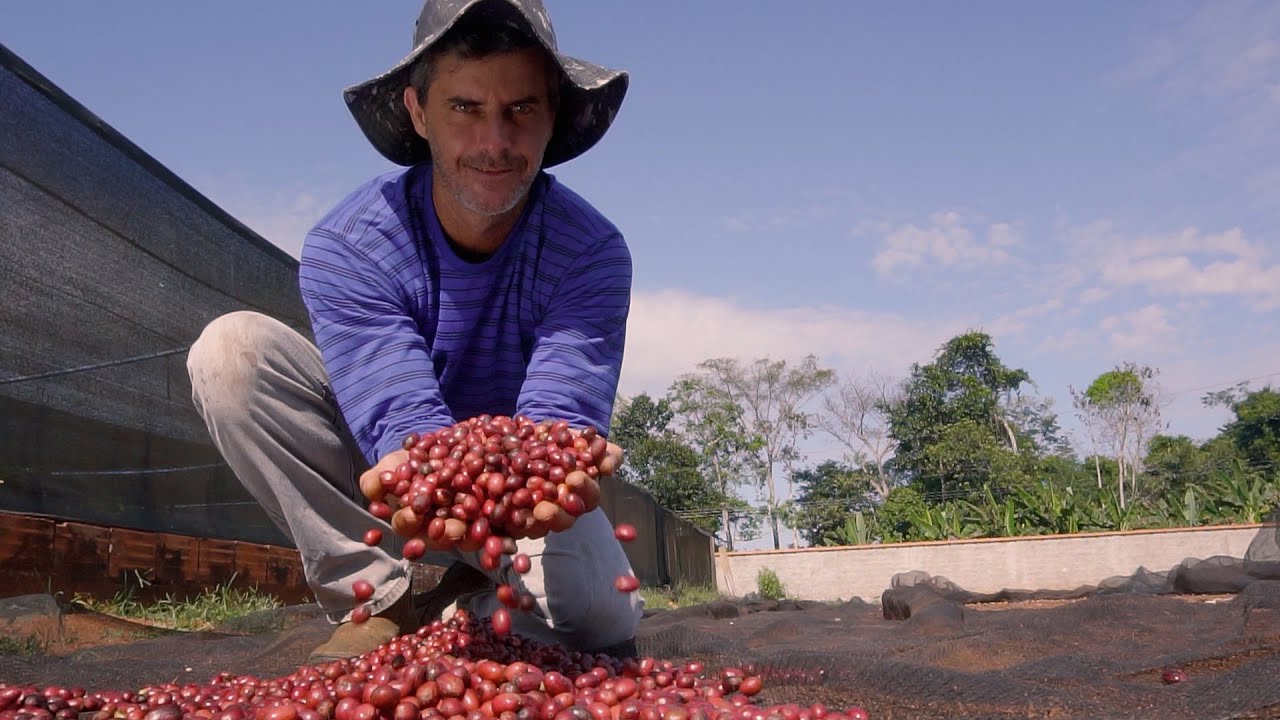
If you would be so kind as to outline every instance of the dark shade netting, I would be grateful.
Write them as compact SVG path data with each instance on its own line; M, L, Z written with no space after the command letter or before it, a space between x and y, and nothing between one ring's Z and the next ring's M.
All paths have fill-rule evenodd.
M296 284L296 261L233 219L0 45L0 292L0 461L0 510L103 523L121 527L281 544L288 543L220 461L192 404L185 366L187 349L210 319L234 310L250 309L268 313L305 332L305 316Z
M874 718L1280 718L1280 561L1215 558L1188 562L1161 574L1144 572L1069 593L1020 591L1015 594L972 595L941 578L910 572L897 577L880 605L856 601L839 604L751 599L721 600L691 608L648 610L635 642L638 654L673 660L704 660L713 668L755 663L766 683L758 704L824 702L833 707L864 706ZM56 658L38 656L0 658L0 681L66 684L121 689L184 678L203 684L221 670L270 678L292 672L331 628L306 605L240 620L216 633L173 635ZM1184 669L1187 681L1166 686L1160 676L1167 665ZM1255 546L1274 553L1276 530L1268 527Z

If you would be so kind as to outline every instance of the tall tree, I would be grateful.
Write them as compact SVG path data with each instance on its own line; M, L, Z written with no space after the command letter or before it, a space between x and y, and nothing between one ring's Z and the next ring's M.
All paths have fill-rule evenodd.
M775 550L781 547L777 518L778 496L775 484L775 468L794 462L799 457L795 447L799 439L808 435L814 425L812 415L806 408L808 401L834 382L834 371L819 366L815 356L809 355L797 364L789 366L786 361L760 358L747 365L735 358L713 358L700 363L698 373L685 379L691 392L714 402L728 402L741 408L744 428L757 442L755 454L762 484L767 492L767 518L772 531Z
M874 373L862 378L848 378L823 396L822 412L817 418L817 427L844 445L846 465L860 468L868 465L874 471L862 474L880 500L887 498L893 482L886 468L887 462L893 455L896 444L890 434L887 410L899 402L901 385L893 379Z
M989 481L1005 485L1026 479L1026 464L1019 451L1027 449L1027 442L1008 412L1008 407L1030 375L1025 370L1008 368L996 355L990 335L972 330L951 339L940 348L931 364L913 365L898 402L888 407L890 432L897 445L893 464L924 492L936 495L961 490L971 490Z
M668 393L680 434L697 454L703 474L713 481L724 500L718 508L730 551L735 547L735 528L740 539L752 539L759 533L759 520L749 510L748 505L737 493L743 485L756 486L761 476L756 455L762 441L745 424L744 411L728 394L695 375L687 375L674 382Z
M1082 393L1071 388L1077 408L1090 424L1095 443L1102 446L1117 463L1119 474L1117 485L1120 507L1124 508L1137 487L1137 476L1141 471L1148 440L1162 429L1159 390L1154 378L1159 371L1127 361L1114 369L1099 375Z
M647 394L642 393L616 406L615 416L611 423L611 439L625 450L627 460L619 471L620 479L647 490L659 504L713 534L721 530L721 514L701 511L723 505L728 501L713 481L702 473L698 453L682 440L670 427L674 414L669 401L665 398L656 401Z
M873 466L858 468L828 460L813 468L806 468L793 473L793 479L800 492L790 505L790 515L793 526L798 529L810 546L851 544L844 528L857 511L870 510L875 504L875 494L868 489L871 485L867 476L877 471Z

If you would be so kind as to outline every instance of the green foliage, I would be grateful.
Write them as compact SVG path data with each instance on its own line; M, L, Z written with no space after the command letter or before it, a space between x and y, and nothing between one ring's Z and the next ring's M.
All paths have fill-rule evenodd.
M823 538L822 545L838 545L845 546L870 544L872 540L872 526L863 511L859 510L854 512L852 516L846 519L844 525L836 529Z
M939 504L926 505L922 508L914 509L909 516L913 540L943 540L979 537L982 529L969 516L963 503L952 501Z
M718 512L701 512L721 507L735 500L722 493L713 479L704 474L702 458L668 426L675 416L670 403L666 398L655 401L645 393L629 399L618 412L612 423L612 439L626 452L626 461L620 471L620 478L646 490L662 506L676 513L683 513L694 524L711 533L719 532L722 518Z
M1013 425L1006 408L1010 400L1030 378L1024 370L1007 368L994 353L992 338L983 332L969 332L953 338L941 347L931 365L913 365L899 402L888 409L891 436L898 444L893 466L924 491L933 492L975 489L985 482L1009 484L1025 480L1027 467L1019 450L1029 450L1029 437Z
M45 650L45 643L35 635L29 635L22 637L0 636L0 656L27 656L43 654Z
M855 469L834 461L827 461L812 469L803 469L792 474L792 480L797 490L796 500L788 505L787 524L797 529L810 545L854 544L845 541L846 536L842 533L853 512L871 508L874 497L871 480L875 469Z
M893 489L876 513L876 526L884 542L896 542L920 539L912 529L913 518L922 513L927 506L923 496L915 487L904 486Z
M1260 522L1280 504L1280 488L1275 481L1275 472L1268 473L1252 468L1238 459L1228 471L1216 474L1206 485L1205 511L1210 519L1255 523Z
M758 572L757 579L757 592L761 597L771 600L781 600L786 598L787 594L785 588L775 572L768 568L763 568Z
M207 630L231 619L282 607L282 603L274 596L258 592L256 588L238 588L233 586L234 577L225 583L205 590L195 597L185 599L167 595L162 599L149 603L144 603L136 599L134 588L119 592L109 600L98 600L79 593L71 601L92 611L124 618L143 620L172 629L192 631Z
M1235 446L1249 464L1257 468L1268 468L1273 475L1280 466L1280 393L1268 387L1251 392L1230 406L1237 417L1222 429L1221 435Z
M725 597L712 586L683 583L677 583L673 585L657 587L646 586L641 588L640 592L645 601L646 609L656 610L680 608L706 604Z

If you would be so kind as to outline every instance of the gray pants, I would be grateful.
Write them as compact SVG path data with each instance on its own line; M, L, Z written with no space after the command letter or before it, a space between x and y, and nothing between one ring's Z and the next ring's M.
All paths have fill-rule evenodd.
M407 562L400 557L401 538L365 510L357 478L369 466L345 425L335 401L319 351L313 344L278 320L254 312L235 312L211 321L189 352L188 363L195 407L208 426L213 442L241 482L300 551L306 579L317 601L334 623L346 620L354 604L350 585L362 577L377 589L369 603L375 615L388 608L410 588ZM521 587L537 599L537 609L528 613L512 612L513 629L528 636L581 649L601 649L632 638L644 605L638 593L620 593L612 586L615 577L633 572L605 514L599 509L580 517L571 529L539 540L520 540L518 548L532 559L532 570L523 576L513 572L507 559L495 572L481 569L477 552L429 553L422 562L446 567L461 559L495 581ZM475 614L486 616L499 606L494 591L473 594L464 604ZM372 527L382 528L384 539L380 547L366 547L361 538Z

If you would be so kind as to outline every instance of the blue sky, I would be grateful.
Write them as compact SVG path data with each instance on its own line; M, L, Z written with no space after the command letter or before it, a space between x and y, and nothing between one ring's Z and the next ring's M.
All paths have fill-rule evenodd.
M1246 378L1280 379L1280 26L1280 4L1239 2L807 2L546 0L564 52L632 72L632 88L615 125L597 148L553 172L609 216L627 234L635 260L635 297L622 390L661 394L675 377L712 355L795 357L811 352L848 377L873 371L900 376L953 335L972 327L989 331L1005 363L1026 369L1072 428L1068 392L1126 359L1160 368L1170 431L1206 438L1226 416L1199 406L1200 394ZM341 101L341 89L387 69L407 52L419 2L78 2L12 0L0 8L0 41L172 170L273 242L296 255L305 229L346 192L390 166L364 141Z

